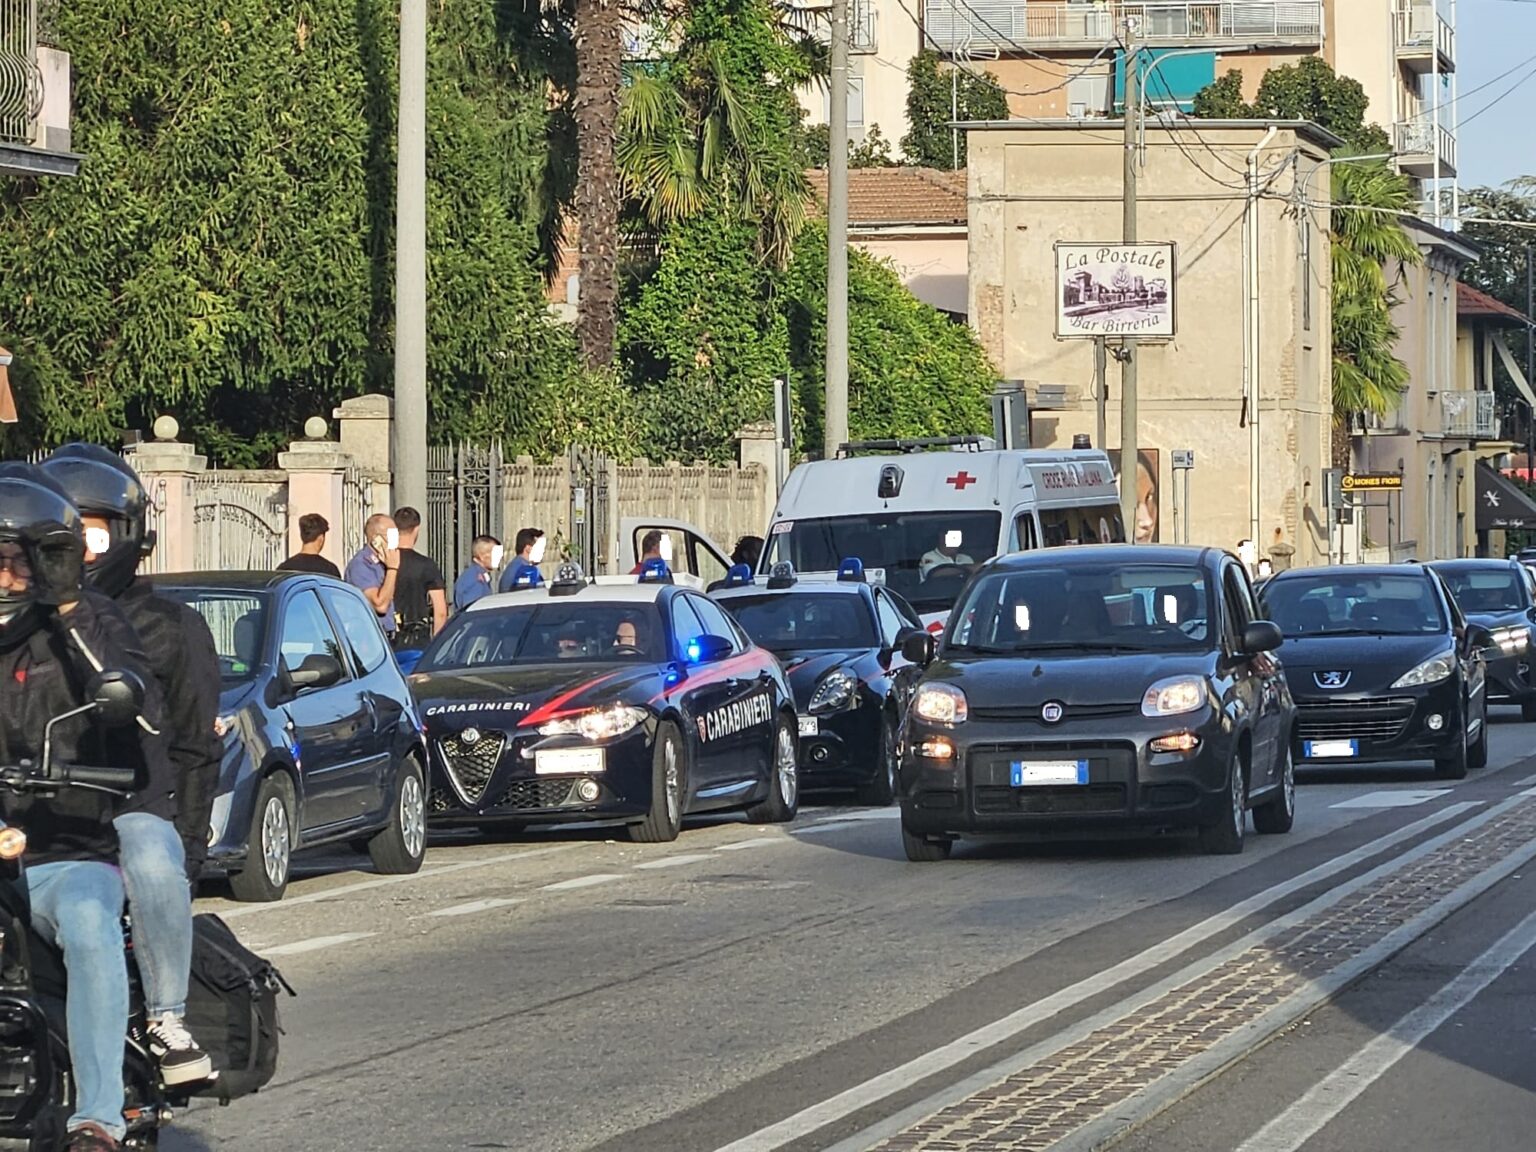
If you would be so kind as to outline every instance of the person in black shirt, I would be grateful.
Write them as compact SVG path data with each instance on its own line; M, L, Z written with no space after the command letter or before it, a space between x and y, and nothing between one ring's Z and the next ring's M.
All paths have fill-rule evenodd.
M329 576L340 580L341 573L338 567L322 555L329 529L328 521L319 514L311 513L300 517L299 524L301 550L278 565L278 571L294 571Z
M136 722L112 728L85 715L54 727L51 753L61 762L133 769L150 791L172 773L166 747L163 697L139 650L139 639L113 600L82 589L84 542L80 514L44 476L34 483L10 473L0 477L0 763L40 760L49 721L84 704L89 678L102 669L129 672L144 684L144 703ZM120 922L125 894L113 821L118 802L114 795L75 788L46 794L0 791L0 818L26 831L28 864L22 879L29 901L33 928L60 950L67 971L66 1017L76 1105L67 1123L69 1152L112 1152L124 1137L123 1051L129 1020L129 988Z
M446 623L447 613L445 582L438 565L429 557L415 550L420 531L421 516L416 509L408 506L397 510L393 517L399 536L399 572L396 585L395 602L397 625L393 640L395 651L423 649Z

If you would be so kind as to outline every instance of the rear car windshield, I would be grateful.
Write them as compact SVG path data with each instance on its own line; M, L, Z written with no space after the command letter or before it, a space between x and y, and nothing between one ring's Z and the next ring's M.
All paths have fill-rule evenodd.
M1214 602L1203 570L1191 566L1140 563L1108 564L1099 558L1080 563L996 570L978 578L951 617L944 652L1023 653L1057 650L1191 651L1208 649L1213 643L1218 628L1210 608Z
M1451 591L1464 614L1513 612L1522 611L1527 605L1519 576L1507 568L1483 570L1437 570Z
M956 511L950 512L881 513L779 522L768 539L763 569L776 562L788 561L800 572L835 571L844 558L859 558L866 569L884 568L886 584L903 596L919 613L948 611L974 567L996 555L1002 515L995 511Z
M456 616L427 650L416 667L418 671L581 661L664 661L666 645L654 604L593 603L568 602L468 611Z
M156 584L155 590L157 594L195 609L208 625L213 638L223 680L231 684L255 678L261 657L261 641L265 631L269 597L268 593L186 587L169 587Z
M1263 612L1288 637L1318 635L1408 635L1441 633L1448 629L1437 594L1428 576L1407 573L1399 575L1355 576L1336 574L1307 575L1299 574L1273 578L1263 589Z
M861 595L828 593L794 593L748 597L728 597L719 603L737 619L756 644L776 652L875 647L878 643L871 614Z

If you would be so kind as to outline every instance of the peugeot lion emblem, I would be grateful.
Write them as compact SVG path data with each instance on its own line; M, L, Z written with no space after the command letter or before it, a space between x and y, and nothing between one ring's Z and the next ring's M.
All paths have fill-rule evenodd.
M1064 706L1058 702L1049 702L1043 705L1041 715L1043 722L1050 724L1056 724L1062 720L1064 713Z
M1345 687L1349 681L1351 673L1347 671L1326 671L1314 673L1315 682L1320 689L1340 689Z
M469 745L477 743L482 736L476 727L467 727L460 732L460 738L463 743Z

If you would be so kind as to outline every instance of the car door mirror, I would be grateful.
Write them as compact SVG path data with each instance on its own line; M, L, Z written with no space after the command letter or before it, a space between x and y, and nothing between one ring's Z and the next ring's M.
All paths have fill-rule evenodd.
M289 672L289 680L293 687L299 690L324 688L332 686L342 681L345 676L340 662L330 655L317 653L312 653L304 658L299 667Z
M695 638L688 643L686 654L688 663L696 665L714 663L724 659L732 653L733 645L729 638L713 634L705 634Z
M97 719L107 727L122 727L134 722L143 708L146 691L143 681L132 671L108 669L96 674L88 685L87 692Z
M934 638L930 633L913 629L908 631L901 644L901 651L904 658L913 663L922 666L930 664L935 659L936 646Z
M1468 623L1465 630L1465 642L1468 648L1485 658L1498 654L1498 645L1491 631L1482 625Z
M1242 652L1247 655L1254 655L1274 651L1283 644L1283 635L1278 626L1271 622L1262 620L1250 622L1245 628L1242 637Z

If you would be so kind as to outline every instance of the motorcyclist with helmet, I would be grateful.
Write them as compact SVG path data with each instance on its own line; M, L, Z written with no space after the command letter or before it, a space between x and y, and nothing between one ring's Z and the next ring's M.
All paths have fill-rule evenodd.
M167 748L174 773L166 787L143 789L121 808L114 822L119 840L119 860L128 897L135 957L144 986L148 1019L147 1042L167 1086L199 1082L211 1075L212 1063L183 1024L193 942L190 878L195 878L205 858L210 814L223 747L216 733L220 671L212 634L202 617L191 607L154 595L149 583L136 577L140 562L154 551L155 539L146 522L148 495L133 470L115 454L97 445L71 444L58 449L39 468L64 491L81 514L85 541L86 586L117 601L141 641L148 666L159 682L165 702Z
M127 620L111 599L83 590L84 536L78 510L41 476L34 482L9 472L0 476L0 763L40 762L49 720L87 704L87 686L95 673L118 668L136 675L144 684L144 703L134 724L113 728L86 715L54 725L50 754L60 762L133 769L142 781L165 780L171 771L162 726L163 700ZM69 1152L107 1152L119 1148L125 1134L123 1062L129 1015L129 989L121 926L125 889L117 865L116 796L82 789L62 789L49 793L0 791L0 818L26 831L29 864L23 874L33 929L60 949L67 976L65 1014L75 1093L74 1110L67 1122Z

